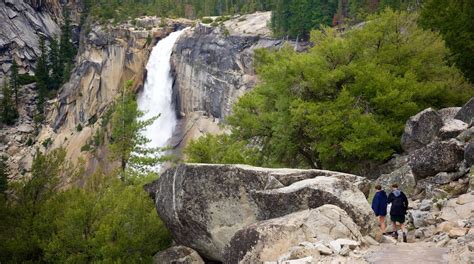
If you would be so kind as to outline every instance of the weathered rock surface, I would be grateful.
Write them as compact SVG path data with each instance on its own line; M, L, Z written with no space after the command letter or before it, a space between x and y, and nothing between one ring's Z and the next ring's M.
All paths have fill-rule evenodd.
M471 126L473 124L474 120L474 97L473 97L462 107L456 115L455 118L464 122Z
M220 165L184 164L168 170L150 188L155 195L155 201L158 212L178 243L191 247L207 258L218 260L223 260L223 250L237 231L246 226L266 219L283 216L295 212L312 208L316 208L325 204L334 204L344 209L354 221L362 227L362 234L377 231L376 224L371 209L362 192L355 187L355 182L365 180L358 176L335 172L316 170L268 169L237 165ZM276 189L265 190L270 175L286 187Z
M154 257L153 264L168 264L172 263L177 264L204 264L203 260L196 251L190 248L183 246L175 246L162 251L157 253Z
M334 205L325 205L315 209L307 210L272 219L266 221L262 221L239 230L233 237L225 251L224 258L224 262L229 264L246 263L261 263L267 261L277 261L280 256L283 255L293 247L308 241L336 244L341 248L351 241L350 245L357 246L361 242L362 236L357 225L352 220L345 211ZM319 256L313 254L313 259ZM342 239L342 242L335 239Z
M379 184L386 190L390 190L392 184L397 183L403 192L408 195L412 194L416 185L415 178L411 170L411 168L407 163L401 167L388 174L382 174L375 182Z
M468 166L473 166L474 164L474 142L470 142L466 147L464 153L464 159L465 159Z
M419 180L436 174L439 172L449 172L454 171L458 168L458 164L464 159L464 150L462 145L457 140L451 139L453 140L440 142L436 141L431 143L425 147L417 150L411 154L409 163L416 180Z
M40 1L30 0L11 0L9 1L0 1L0 41L0 82L10 70L13 60L15 60L19 66L19 72L33 74L37 57L40 53L39 46L39 42L40 36L45 36L47 40L59 35L60 25L63 19L62 14L62 6L64 1L56 0L44 0ZM68 8L76 14L79 9L79 4L74 1L69 1L67 4ZM75 21L75 15L71 18Z
M430 143L435 136L436 136L443 125L443 121L439 113L432 109L428 108L414 116L409 119L406 124L404 134L402 135L401 144L402 148L407 152L411 152L424 146Z
M172 57L172 70L175 80L173 87L173 96L175 104L182 126L187 126L200 121L189 121L188 118L195 119L197 111L203 119L210 120L217 125L209 125L210 130L196 131L195 129L184 135L179 131L174 137L174 141L179 143L175 148L180 148L192 139L204 132L216 133L215 128L220 121L231 112L232 105L238 98L254 87L257 81L253 66L253 51L258 48L273 48L281 45L282 41L270 38L267 23L270 17L268 12L245 15L249 20L238 22L239 18L232 19L225 22L229 29L230 35L226 35L220 27L212 27L201 24L183 34L176 43ZM253 26L253 30L242 29Z

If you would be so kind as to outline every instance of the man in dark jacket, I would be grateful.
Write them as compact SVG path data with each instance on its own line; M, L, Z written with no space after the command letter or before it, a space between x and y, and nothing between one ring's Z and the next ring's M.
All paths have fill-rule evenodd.
M376 185L375 188L376 192L373 198L372 204L372 208L379 221L380 227L382 231L382 233L385 233L386 226L385 223L385 217L387 213L387 197L386 192L382 189L381 185Z
M407 243L407 232L404 224L405 220L405 215L407 211L408 207L408 200L406 196L403 192L398 189L398 184L392 184L392 191L388 197L388 203L391 204L390 215L391 220L393 223L393 231L394 229L393 235L397 240L398 236L397 224L400 224L400 229L403 233L403 241Z

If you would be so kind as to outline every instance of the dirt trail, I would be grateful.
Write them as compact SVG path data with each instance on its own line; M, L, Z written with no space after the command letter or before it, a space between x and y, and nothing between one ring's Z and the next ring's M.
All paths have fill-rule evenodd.
M429 264L448 263L449 259L449 248L440 248L436 247L432 244L426 243L399 243L397 244L382 244L378 246L371 247L368 253L366 253L364 258L370 263L397 264Z

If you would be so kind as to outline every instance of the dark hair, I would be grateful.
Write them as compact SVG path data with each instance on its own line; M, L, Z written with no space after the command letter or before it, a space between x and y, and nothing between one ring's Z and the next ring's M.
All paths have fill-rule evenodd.
M379 184L375 185L375 187L376 190L381 190L382 188L383 187Z
M393 185L392 183L392 188L398 188L399 187L398 184L394 183Z

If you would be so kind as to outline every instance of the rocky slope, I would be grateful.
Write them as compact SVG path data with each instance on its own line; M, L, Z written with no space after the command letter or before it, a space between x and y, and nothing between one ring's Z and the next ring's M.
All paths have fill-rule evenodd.
M93 136L103 132L101 119L127 80L133 80L134 88L138 90L142 86L146 75L145 66L154 43L176 29L191 25L191 20L168 20L166 26L160 25L162 19L155 17L146 17L137 20L135 26L127 23L116 26L92 25L89 32L82 36L81 45L76 60L76 64L69 81L59 91L57 97L47 102L47 117L45 123L40 127L34 128L33 117L36 91L33 86L23 87L25 98L21 100L24 107L29 110L21 112L20 120L16 126L2 128L2 133L4 145L2 151L10 156L9 162L15 178L28 173L36 147L45 150L63 147L67 150L67 159L73 162L78 162L82 157L86 162L86 171L91 174L100 163L107 169L109 162L101 162L106 157L106 148L99 146L92 147L93 151L89 151Z
M103 132L102 119L126 80L132 79L137 92L142 86L146 75L145 66L154 43L176 29L195 25L191 20L167 20L166 27L160 27L161 19L156 17L143 17L131 22L115 26L94 24L85 26L81 36L79 52L76 58L76 63L70 79L59 91L56 98L48 102L47 120L42 127L34 128L33 119L35 95L34 86L23 88L29 91L22 103L27 110L23 113L17 126L12 128L4 128L2 133L5 144L1 151L11 155L10 165L18 173L15 177L28 173L34 151L37 147L41 149L50 149L64 146L68 152L68 159L75 161L82 157L86 162L86 170L91 173L101 163L107 168L109 163L102 163L107 155L106 147L94 146L93 137ZM230 28L230 36L226 33L223 26L215 27L200 24L189 29L176 44L172 61L174 74L176 79L174 86L177 115L181 117L171 144L179 155L181 149L189 140L208 132L217 133L221 131L219 120L230 113L232 104L236 99L255 85L256 79L252 64L253 59L252 54L254 49L262 47L271 48L280 45L280 41L269 39L267 23L271 13L259 13L225 21L225 26ZM26 68L32 71L37 53ZM16 48L8 46L6 52L17 52ZM55 17L53 11L45 11L59 21L62 17ZM59 29L56 24L55 31L49 35L54 35ZM37 41L27 47L37 47ZM30 9L34 10L32 6L22 3ZM33 145L28 141L31 137Z
M3 21L0 25L0 80L9 72L13 60L16 60L20 68L19 73L33 73L35 67L36 57L40 54L39 45L39 40L40 34L49 38L59 34L60 30L59 24L61 17L61 8L58 1L34 1L12 0L0 1L0 21Z

